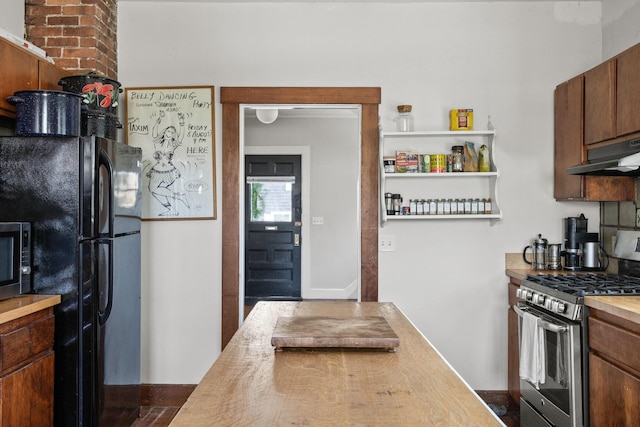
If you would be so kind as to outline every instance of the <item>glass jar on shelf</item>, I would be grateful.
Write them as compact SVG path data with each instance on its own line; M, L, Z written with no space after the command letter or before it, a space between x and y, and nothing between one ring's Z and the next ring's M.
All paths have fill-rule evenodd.
M452 146L452 172L463 172L464 156L463 146L459 145Z
M412 109L412 105L398 105L397 108L399 114L396 119L397 127L398 132L410 132L414 130L414 126L413 117L411 113Z

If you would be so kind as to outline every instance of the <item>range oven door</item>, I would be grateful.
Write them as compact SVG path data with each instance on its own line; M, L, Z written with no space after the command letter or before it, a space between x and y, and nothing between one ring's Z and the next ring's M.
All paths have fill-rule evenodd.
M538 328L542 329L544 336L544 358L545 364L544 383L540 383L537 387L525 379L520 379L521 395L539 415L555 426L568 426L575 427L583 425L582 370L581 335L581 325L561 318L526 304L520 303L513 307L519 317L519 348L522 348L522 324L525 313L529 313L538 318Z

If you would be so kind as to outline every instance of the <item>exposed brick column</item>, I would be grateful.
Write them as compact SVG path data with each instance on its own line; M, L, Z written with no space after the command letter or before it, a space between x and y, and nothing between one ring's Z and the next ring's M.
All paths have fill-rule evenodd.
M117 0L25 0L25 27L26 39L46 51L58 66L82 74L94 71L109 78L117 79Z

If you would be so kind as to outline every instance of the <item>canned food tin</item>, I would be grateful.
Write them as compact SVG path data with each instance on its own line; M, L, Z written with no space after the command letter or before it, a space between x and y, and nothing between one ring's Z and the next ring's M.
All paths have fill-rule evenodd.
M422 172L425 173L429 173L431 168L430 163L430 157L432 157L428 154L423 154L422 157Z
M446 155L442 154L434 154L430 156L430 172L435 173L441 173L445 172L446 164Z

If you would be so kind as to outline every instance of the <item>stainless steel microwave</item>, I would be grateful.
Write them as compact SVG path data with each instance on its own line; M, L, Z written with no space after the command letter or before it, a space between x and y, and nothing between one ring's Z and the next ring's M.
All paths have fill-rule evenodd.
M0 222L0 299L6 299L32 291L31 276L31 225L27 222Z

